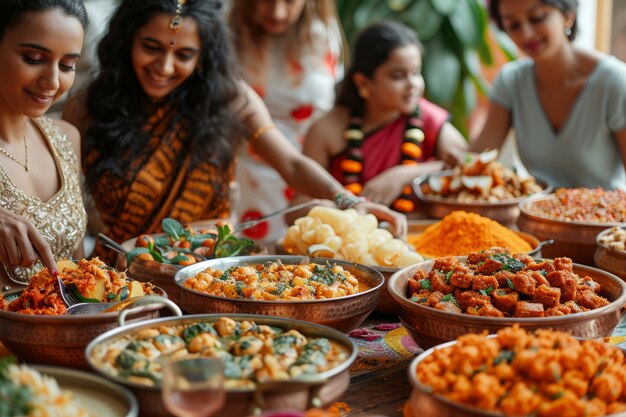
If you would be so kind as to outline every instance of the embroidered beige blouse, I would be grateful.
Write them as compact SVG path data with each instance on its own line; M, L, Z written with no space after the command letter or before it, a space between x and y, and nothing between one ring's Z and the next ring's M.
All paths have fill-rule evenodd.
M32 119L47 139L61 177L61 189L45 203L37 197L26 194L13 184L2 167L0 165L0 206L24 217L30 220L36 227L49 244L54 255L57 260L72 258L83 238L86 228L87 218L79 185L79 174L77 170L77 159L67 136L46 117ZM37 262L33 267L29 268L18 267L14 268L5 267L10 278L18 283L28 283L28 278L43 267L41 262Z

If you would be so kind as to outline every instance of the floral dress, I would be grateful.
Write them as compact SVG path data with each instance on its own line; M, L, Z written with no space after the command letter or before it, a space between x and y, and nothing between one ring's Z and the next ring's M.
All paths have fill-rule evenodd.
M269 45L264 65L259 65L257 60L251 60L249 64L243 63L244 78L263 99L271 114L273 121L294 147L301 151L304 137L308 129L315 120L333 107L335 84L342 74L341 53L341 37L337 23L329 26L317 21L311 28L315 31L314 38L322 45L317 45L316 51L306 54L298 61L290 60L286 55L284 46L287 40L283 37L273 38ZM238 156L235 177L240 186L239 201L233 201L237 218L241 221L254 219L287 206L295 193L274 169L265 163L245 145ZM287 226L280 216L243 232L246 236L261 241L272 242L284 235Z

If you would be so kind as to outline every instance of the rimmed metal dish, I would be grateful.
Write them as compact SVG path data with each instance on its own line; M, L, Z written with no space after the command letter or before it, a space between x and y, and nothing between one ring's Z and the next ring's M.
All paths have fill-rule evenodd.
M615 274L623 280L626 281L626 251L618 250L610 247L600 241L602 237L610 233L612 228L612 227L606 229L597 235L596 240L597 247L594 256L594 261L597 267L611 273ZM626 231L626 225L622 225L621 229Z
M439 219L456 210L463 210L469 212L473 212L494 220L506 226L514 225L520 214L519 204L521 203L539 198L551 192L554 187L544 182L536 181L543 188L540 192L527 196L493 202L460 203L453 198L448 198L424 194L422 190L422 185L428 182L429 178L448 176L452 174L452 170L447 170L436 173L424 175L413 180L412 185L413 190L416 195L423 204L426 213L430 217Z
M97 410L98 417L137 417L139 413L139 406L136 398L131 391L102 377L85 372L52 366L34 365L32 367L42 374L52 377L57 381L61 389L71 391L73 397L83 408L91 410Z
M538 199L520 204L520 215L517 222L519 229L535 236L541 240L554 239L554 244L544 249L543 254L547 258L568 257L575 262L593 266L597 235L608 227L619 225L621 223L598 223L567 221L548 218L535 213L532 209L532 204L540 200L555 198L554 194Z
M453 340L466 333L480 333L486 329L490 334L516 323L528 330L547 328L568 331L575 336L586 338L608 337L619 322L622 309L626 303L626 284L616 276L604 271L584 265L573 264L573 272L579 275L588 276L601 285L602 290L601 295L609 300L610 304L593 310L561 316L528 318L513 317L505 318L474 316L466 314L446 312L412 302L407 296L408 281L418 269L428 272L432 269L435 260L429 260L400 270L390 278L387 285L390 294L399 303L401 310L400 319L418 345L424 349ZM467 257L456 257L463 262Z
M108 330L116 328L118 312L111 312L89 315L64 315L52 316L23 314L0 309L0 342L14 355L25 362L61 366L73 368L87 368L84 352L85 348L91 340ZM128 313L131 321L140 321L158 317L162 305L153 304L130 309ZM154 287L155 294L167 299L167 293L160 288ZM4 297L18 297L22 290L6 293Z
M227 389L227 397L225 405L214 417L242 417L260 413L264 410L305 410L312 406L323 407L337 400L347 389L350 382L349 367L356 358L358 350L350 338L336 330L324 326L295 319L243 314L204 314L179 317L171 317L151 320L126 326L106 332L95 339L87 346L85 354L91 368L106 378L127 387L136 395L140 405L140 415L144 417L172 417L162 406L160 388L145 386L111 374L104 369L98 367L94 358L102 354L103 350L120 339L146 329L206 322L215 322L221 317L228 317L236 321L248 320L253 321L258 325L265 325L296 330L307 337L325 337L346 347L348 354L347 360L336 367L321 373L307 376L306 380L293 380L261 385L256 388Z
M409 381L413 389L409 400L406 407L405 417L420 417L424 416L433 417L505 417L504 413L485 410L453 401L440 394L432 393L432 389L417 378L417 366L429 356L433 354L435 350L445 348L453 345L458 342L455 340L438 345L427 350L412 360L407 371ZM626 413L622 412L608 415L605 417L626 417ZM491 335L487 337L495 337L495 335Z
M234 313L257 314L292 318L325 325L344 332L355 329L378 305L380 288L384 285L384 279L380 273L369 267L345 261L325 258L308 258L304 256L274 255L266 256L250 256L216 259L191 265L177 272L175 278L176 284L180 287L179 304L182 309L190 313ZM286 265L296 265L304 263L331 264L340 266L357 277L360 282L365 282L370 288L362 292L344 297L305 301L267 300L259 300L237 299L215 296L185 287L185 281L208 268L223 270L235 266L261 264L278 260Z

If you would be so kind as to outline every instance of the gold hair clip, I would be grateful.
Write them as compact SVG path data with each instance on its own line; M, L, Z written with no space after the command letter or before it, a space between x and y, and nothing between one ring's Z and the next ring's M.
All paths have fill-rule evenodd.
M183 19L181 15L182 11L182 7L186 4L187 0L177 0L177 4L176 13L174 17L172 19L169 24L169 28L171 32L173 35L182 27L183 23Z

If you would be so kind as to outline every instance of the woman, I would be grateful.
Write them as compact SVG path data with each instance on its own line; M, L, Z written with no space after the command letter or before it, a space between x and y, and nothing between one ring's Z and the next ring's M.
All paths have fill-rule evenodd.
M301 150L304 136L311 124L332 107L336 82L342 73L341 54L342 40L332 0L234 0L230 14L230 26L235 36L235 49L243 78L263 100L278 127L296 149ZM235 177L242 193L235 209L242 222L288 206L294 191L288 187L278 173L245 147L239 151ZM273 242L287 231L284 219L277 217L243 232L247 237Z
M373 24L362 30L355 40L352 65L340 87L335 107L315 123L307 135L303 152L325 167L352 192L405 213L413 212L415 207L409 182L421 174L442 170L444 160L454 160L453 155L464 153L467 143L460 133L449 123L447 112L423 98L424 80L421 74L421 54L419 42L411 29L398 22L382 21Z
M577 0L491 0L490 13L495 21L527 56L504 66L494 84L490 97L490 106L485 126L472 148L477 151L501 146L510 129L515 129L519 154L522 162L532 175L561 187L601 187L607 189L626 189L626 65L613 57L580 49L572 44L577 32L576 16Z
M74 80L76 64L80 56L84 32L88 22L84 6L80 0L3 0L0 18L0 123L0 260L4 268L0 272L0 279L4 292L9 279L24 284L40 264L33 266L38 257L54 274L56 270L55 260L82 256L82 240L85 230L86 218L79 186L79 135L76 129L62 121L53 121L43 116L55 100L71 87Z
M382 207L373 206L341 191L342 187L319 166L299 153L274 126L262 101L248 85L234 79L226 31L221 20L221 2L208 0L125 0L112 17L109 29L98 49L101 71L86 95L73 98L64 109L64 118L77 125L83 134L84 169L88 186L105 228L104 232L119 242L140 234L159 231L162 218L173 217L184 223L203 219L227 217L229 213L228 186L233 170L233 161L242 122L245 126L251 147L299 191L320 198L332 198L345 207L356 205L376 210L376 214L395 223L401 232L406 226L405 219Z

